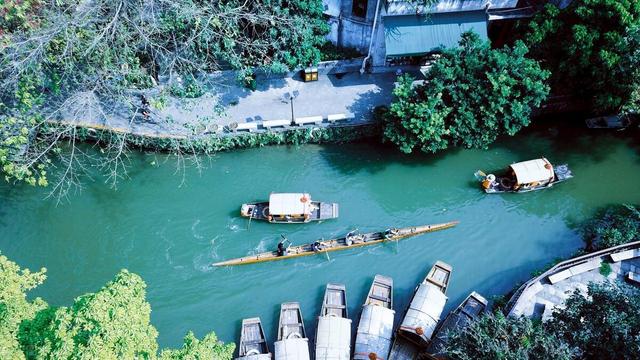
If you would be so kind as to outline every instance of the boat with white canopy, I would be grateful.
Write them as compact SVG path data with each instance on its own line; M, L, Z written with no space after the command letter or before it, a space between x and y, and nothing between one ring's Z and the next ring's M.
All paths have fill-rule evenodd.
M546 158L540 158L511 164L503 174L497 176L493 174L486 175L483 171L477 171L475 175L482 182L482 186L486 193L522 192L526 192L548 188L556 184L574 177L567 164L553 166Z
M391 348L391 342L393 334L393 327L395 312L393 309L393 280L388 277L380 275L376 275L363 306L358 326L353 359L356 360L386 360Z
M350 360L351 347L351 321L348 317L346 298L346 287L341 284L336 284L328 283L326 288L319 318L318 319L318 326L316 334L316 341L315 360Z
M299 303L295 302L288 302L281 305L277 340L274 345L275 351L275 360L310 360L309 345L300 308Z
M459 330L469 325L479 317L487 308L488 302L483 296L474 291L470 294L465 299L455 310L451 311L437 329L434 337L427 351L430 355L440 358L444 357L444 349L448 340L448 334L452 331Z
M413 297L400 326L396 333L396 337L388 360L411 359L416 359L419 353L425 350L430 343L447 300L446 293L452 270L451 266L441 261L437 261L421 284L415 290Z
M241 209L241 216L253 219L267 221L273 223L306 223L312 221L317 221L337 218L339 213L338 208L338 204L313 201L308 193L272 193L267 201L242 204Z
M248 319L243 319L242 324L239 348L238 346L239 356L235 360L271 360L272 356L268 348L264 331L261 323L260 318L250 318Z

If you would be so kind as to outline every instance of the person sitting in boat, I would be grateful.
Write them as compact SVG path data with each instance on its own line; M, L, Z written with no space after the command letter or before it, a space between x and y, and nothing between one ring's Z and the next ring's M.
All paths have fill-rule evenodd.
M385 234L384 235L385 239L388 239L397 235L398 233L399 235L399 230L396 228L393 228L385 230Z
M322 249L322 243L321 245L320 241L315 241L311 246L312 250L315 252L321 251Z
M286 253L286 249L284 245L283 241L282 241L278 243L277 248L277 256L282 256Z

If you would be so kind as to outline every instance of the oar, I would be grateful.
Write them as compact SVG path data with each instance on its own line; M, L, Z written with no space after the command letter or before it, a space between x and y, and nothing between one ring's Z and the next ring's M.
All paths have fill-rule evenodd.
M482 170L479 170L475 173L474 174L476 178L481 178L481 177L483 178L487 176Z
M247 230L250 230L250 226L252 217L252 212L249 217Z

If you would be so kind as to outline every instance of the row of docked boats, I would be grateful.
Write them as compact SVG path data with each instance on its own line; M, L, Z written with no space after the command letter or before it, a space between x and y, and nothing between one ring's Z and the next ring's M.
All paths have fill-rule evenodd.
M327 284L319 316L315 340L315 360L407 360L425 356L433 358L441 357L447 342L447 337L450 332L468 325L487 309L487 300L474 291L453 311L447 316L443 322L439 321L447 300L446 293L453 267L438 260L423 280L416 288L408 308L404 314L400 325L394 335L393 328L395 317L393 305L393 280L387 276L376 275L363 305L352 352L351 322L347 310L346 289L344 285L331 283ZM275 360L307 360L311 358L309 341L299 304L295 302L281 303L277 340L274 345ZM267 343L265 333L259 318L243 319L240 340L238 360L265 360L273 358Z

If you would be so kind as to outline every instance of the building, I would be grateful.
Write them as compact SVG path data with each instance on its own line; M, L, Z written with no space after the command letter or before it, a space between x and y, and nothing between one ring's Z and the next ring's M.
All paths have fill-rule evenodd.
M427 7L416 1L398 0L324 0L326 14L333 30L327 38L338 46L356 48L366 55L369 51L372 66L383 66L394 63L405 63L439 51L443 48L457 46L461 33L472 30L480 35L482 39L489 40L489 27L494 23L531 15L518 9L518 0L441 0L434 5Z

